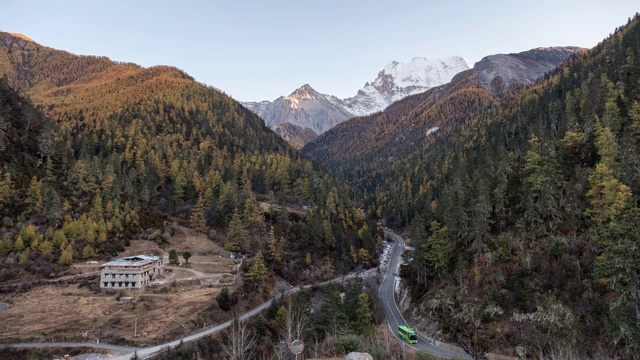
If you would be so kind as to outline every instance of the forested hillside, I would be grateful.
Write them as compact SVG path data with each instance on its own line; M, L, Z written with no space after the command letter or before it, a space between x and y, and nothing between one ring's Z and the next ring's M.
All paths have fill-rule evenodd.
M2 219L0 254L6 260L1 271L3 280L16 277L24 270L47 275L55 264L64 265L79 259L116 254L142 229L161 226L163 216L179 216L197 230L208 234L231 250L255 254L261 251L277 271L300 265L305 255L338 271L345 271L357 265L368 265L375 257L375 223L368 224L332 178L304 159L282 139L265 127L263 121L223 93L198 83L178 69L164 66L145 68L132 64L116 63L104 57L80 56L42 46L25 37L0 32L0 74L5 74L2 86L0 129L1 162L0 215ZM311 209L303 216L285 211L287 205L304 205ZM37 110L10 87L29 97L41 110ZM168 239L159 236L156 240L163 247ZM260 207L261 201L272 205ZM298 274L289 272L291 279Z
M534 49L514 54L502 54L486 56L471 69L457 74L450 83L429 90L424 93L409 97L392 104L384 112L365 117L355 118L340 124L306 145L302 150L303 154L319 162L339 179L348 183L362 196L368 215L381 218L390 226L406 226L425 203L423 197L431 179L420 175L426 171L431 171L429 163L414 160L438 149L460 133L472 131L479 126L478 117L545 74L581 48L573 47L551 47Z
M500 351L533 358L548 358L563 351L577 358L607 358L616 355L626 358L637 358L640 353L640 308L638 274L640 243L638 197L640 188L640 18L637 16L591 50L573 55L562 65L529 88L466 122L455 135L441 141L426 152L415 153L403 160L397 168L407 170L399 177L382 177L389 187L402 190L403 197L395 200L398 207L381 208L381 212L397 212L405 203L414 214L410 228L413 250L410 263L402 268L402 277L410 286L414 300L421 308L415 312L437 323L447 336L461 344L473 355L481 358L485 351ZM372 202L379 206L390 202L379 192Z

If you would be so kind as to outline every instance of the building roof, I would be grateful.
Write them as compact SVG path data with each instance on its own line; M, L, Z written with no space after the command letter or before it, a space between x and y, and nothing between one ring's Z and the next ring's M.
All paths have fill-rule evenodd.
M142 266L160 260L160 257L143 255L136 255L134 256L119 258L113 261L104 264L101 266Z

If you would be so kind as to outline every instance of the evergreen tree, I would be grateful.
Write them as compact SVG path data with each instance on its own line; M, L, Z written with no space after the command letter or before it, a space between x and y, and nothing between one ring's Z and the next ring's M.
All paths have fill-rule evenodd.
M238 252L242 249L245 242L245 238L243 232L243 227L241 219L239 214L237 210L235 210L232 217L231 221L227 230L227 235L226 240L224 246L225 250L234 252Z
M268 245L269 251L269 256L271 257L272 261L278 264L282 263L282 256L280 247L275 237L274 230L272 226L269 231Z
M217 295L216 300L217 301L220 308L225 311L229 311L231 308L233 304L227 287L223 287L219 294Z
M448 227L442 227L435 219L431 224L430 231L431 233L427 240L427 244L428 250L425 255L425 258L439 276L442 276L445 272L454 248L448 236Z
M373 333L375 329L373 322L373 317L369 307L369 298L367 294L362 291L359 295L357 300L358 306L355 312L355 321L351 324L355 332L360 335L369 335Z
M177 264L178 262L178 255L175 249L171 249L169 252L169 260L170 264Z
M185 260L185 264L188 265L189 263L189 259L190 259L192 255L189 251L183 253L183 257Z
M258 251L257 255L255 256L254 261L245 276L248 282L252 283L255 285L260 285L263 281L267 279L269 275L268 270L265 265L263 256L261 251Z

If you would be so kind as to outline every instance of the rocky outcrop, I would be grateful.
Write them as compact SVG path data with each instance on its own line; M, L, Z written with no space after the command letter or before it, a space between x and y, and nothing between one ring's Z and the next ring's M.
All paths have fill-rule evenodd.
M345 360L373 360L373 356L367 353L351 352L345 356Z
M418 57L406 63L394 61L389 64L381 71L373 82L368 82L354 97L343 99L330 95L319 93L307 83L287 96L281 96L273 101L247 102L241 103L247 108L257 114L264 120L265 124L277 132L286 134L290 129L278 129L280 125L286 123L304 129L309 129L317 134L321 134L337 124L354 116L363 116L384 110L392 103L408 96L426 91L433 87L449 82L458 73L471 67L463 57L455 56L450 58L431 60ZM292 134L288 140L298 148L310 141ZM303 135L309 138L310 132Z
M353 115L342 106L337 98L322 94L316 91L310 85L306 84L287 96L282 96L272 102L265 101L254 103L248 102L242 103L245 107L257 114L264 120L266 125L272 128L284 123L292 124L302 128L307 128L312 130L316 133L322 133L337 124L351 117Z
M312 141L318 136L316 132L308 128L303 128L299 126L288 123L282 123L272 128L275 132L288 142L290 145L299 150L307 143Z
M449 82L457 74L471 68L467 60L459 56L453 56L447 58L434 60L417 57L406 63L394 61L386 66L372 83L366 83L363 89L359 90L356 96L343 100L345 108L356 116L368 115L383 110L392 103L408 96L424 92L432 88Z
M485 57L475 64L473 69L461 73L454 77L452 83L465 76L472 76L479 85L489 90L495 95L501 96L509 93L513 91L532 84L546 73L557 66L569 57L573 53L582 50L582 48L576 47L549 47L547 48L538 48L523 52L514 54L498 54Z

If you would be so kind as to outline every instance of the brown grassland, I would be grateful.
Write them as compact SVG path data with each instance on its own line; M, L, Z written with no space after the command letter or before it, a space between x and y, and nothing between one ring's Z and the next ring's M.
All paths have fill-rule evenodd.
M79 263L71 267L63 277L47 282L40 281L26 292L13 293L0 299L12 306L2 311L3 324L0 328L0 342L12 342L78 341L91 342L127 343L137 345L149 345L196 331L229 319L233 316L219 309L215 298L223 287L228 287L232 294L236 291L242 280L234 273L241 261L230 259L228 252L205 236L185 227L176 226L175 233L165 250L160 249L153 241L135 240L120 256L139 254L161 255L168 259L168 251L175 248L184 264L183 252L188 251L192 253L188 266L166 265L163 285L136 290L102 291L97 289L100 264ZM246 297L239 293L238 311L254 306L264 300L259 297ZM129 296L134 298L134 303L121 307L119 296Z

